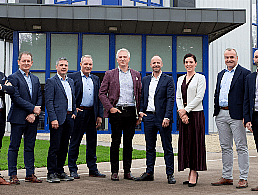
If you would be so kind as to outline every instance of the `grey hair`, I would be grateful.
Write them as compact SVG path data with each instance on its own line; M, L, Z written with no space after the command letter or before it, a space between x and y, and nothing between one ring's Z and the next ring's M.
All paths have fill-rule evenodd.
M57 59L56 64L57 66L59 63L59 61L64 60L68 62L67 58L65 57L61 57Z
M118 50L116 54L116 58L118 58L118 54L122 51L126 51L127 53L127 55L130 59L130 53L127 49L123 48L122 48Z
M236 55L236 57L238 57L236 49L232 48L228 48L223 52L225 53L227 51L233 51L231 50L235 51Z
M18 59L20 62L22 55L26 54L24 55L30 55L31 57L31 61L33 61L33 57L32 53L31 53L27 51L24 51L20 53Z
M93 64L93 59L91 55L83 55L81 58L81 64L84 58L90 58L92 61Z

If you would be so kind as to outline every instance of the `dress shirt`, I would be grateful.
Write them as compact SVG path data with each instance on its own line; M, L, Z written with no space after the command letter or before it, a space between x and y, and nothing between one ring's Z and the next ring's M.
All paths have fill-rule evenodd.
M237 65L230 71L227 69L225 69L225 72L221 81L220 89L219 100L219 106L223 107L227 107L228 105L228 96L232 80L236 69L238 65Z
M117 105L118 106L135 106L134 91L134 89L132 77L130 72L130 68L128 66L128 70L127 72L123 72L118 66L119 71L119 75L120 93L119 99Z
M30 76L31 73L29 72L27 77L26 74L26 73L20 69L19 69L21 73L24 77L25 81L26 80L30 93L31 98L32 96L32 84Z
M85 76L81 70L82 82L83 86L83 90L82 101L80 106L91 107L93 106L94 88L93 82L90 73L88 77Z
M158 84L160 77L162 73L162 70L161 72L157 78L155 78L152 72L151 81L149 87L148 105L146 111L150 111L154 112L155 110L154 100L154 96L156 91L156 88Z
M63 78L57 73L58 76L64 88L68 101L68 107L67 111L72 111L72 93L71 88L68 82L68 77L66 76L64 81Z
M0 109L3 108L3 104L4 106L2 99L0 97ZM1 87L0 92L2 89Z
M255 105L254 108L255 106L255 111L258 111L258 72L256 75L256 83L255 96Z

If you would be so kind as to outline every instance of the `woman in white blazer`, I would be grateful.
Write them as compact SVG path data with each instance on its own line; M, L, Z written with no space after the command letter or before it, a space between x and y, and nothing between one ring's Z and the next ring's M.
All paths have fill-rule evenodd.
M182 171L187 168L190 168L189 176L187 181L183 182L183 184L188 184L189 187L193 187L196 186L198 179L198 171L202 171L207 170L206 163L205 135L205 121L202 101L205 93L206 85L206 80L204 75L194 72L197 65L196 57L192 54L186 54L184 57L183 62L186 68L187 74L182 76L178 78L177 87L176 97L176 101L178 109L178 113L180 117L179 122L179 131L178 154L178 170Z

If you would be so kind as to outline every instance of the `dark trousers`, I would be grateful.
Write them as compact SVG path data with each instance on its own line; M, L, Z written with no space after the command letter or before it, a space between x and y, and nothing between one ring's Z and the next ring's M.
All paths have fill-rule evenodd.
M92 110L85 110L77 112L77 117L76 117L73 131L71 137L68 155L68 164L70 172L77 172L78 169L76 163L79 153L79 147L83 136L86 131L86 143L87 141L86 150L86 162L88 167L90 171L94 172L97 171L97 167L96 162L97 159L96 154L97 138L96 121L94 115L94 111Z
M24 161L26 169L26 175L27 177L32 175L33 173L34 175L34 150L37 131L37 123L32 124L28 122L25 123L27 124L11 124L11 128L10 143L8 153L8 166L9 176L16 175L17 175L17 158L20 145L21 141L22 135L24 135Z
M4 110L0 111L0 150L2 146L2 139L4 135L5 131L5 116L3 112L5 111L2 111Z
M144 121L144 128L146 144L146 163L147 167L146 172L152 174L154 173L154 168L156 157L156 145L157 133L159 130L161 138L162 144L162 145L164 152L164 156L166 167L166 174L169 175L174 173L174 157L172 145L171 127L171 123L168 127L164 128L162 126L162 121L158 120L155 114L152 114L148 113L146 117L145 115L143 119Z
M111 172L114 173L118 173L119 167L119 149L121 141L122 132L123 130L123 163L124 173L126 173L130 172L132 157L132 140L135 132L136 120L136 114L135 110L130 110L126 111L121 109L122 113L117 113L119 112L112 114L111 112L109 115L112 133L112 141L110 150Z
M258 113L257 111L253 113L252 120L252 127L254 138L256 145L257 151L258 153Z
M60 124L58 129L53 129L50 123L50 145L48 153L47 164L48 173L50 174L55 173L60 173L60 174L64 172L64 170L63 166L64 166L68 150L69 139L70 137L70 133L73 129L74 123L74 119L71 118L72 114L67 114L65 122L61 125Z

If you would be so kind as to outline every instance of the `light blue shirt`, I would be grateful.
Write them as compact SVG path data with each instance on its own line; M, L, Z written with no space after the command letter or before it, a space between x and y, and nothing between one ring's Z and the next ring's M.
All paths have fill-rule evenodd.
M134 89L132 77L130 72L130 68L128 66L128 70L127 72L123 72L118 66L119 72L119 76L120 90L120 94L119 99L117 105L118 106L135 106L134 91Z
M68 101L68 107L67 111L72 111L72 93L70 85L69 86L67 75L64 81L63 78L57 73L58 76L64 88Z
M85 76L82 72L81 70L82 82L83 86L83 90L82 101L80 106L91 107L93 106L94 94L94 87L92 79L90 73L88 77Z
M32 84L30 74L30 72L29 72L27 77L26 74L26 73L19 68L19 69L21 73L24 77L24 79L25 79L29 89L31 98L32 98Z
M220 89L219 100L219 106L223 107L227 107L228 105L228 96L232 80L236 69L238 65L237 65L230 71L227 69L225 69L225 72L221 81Z

